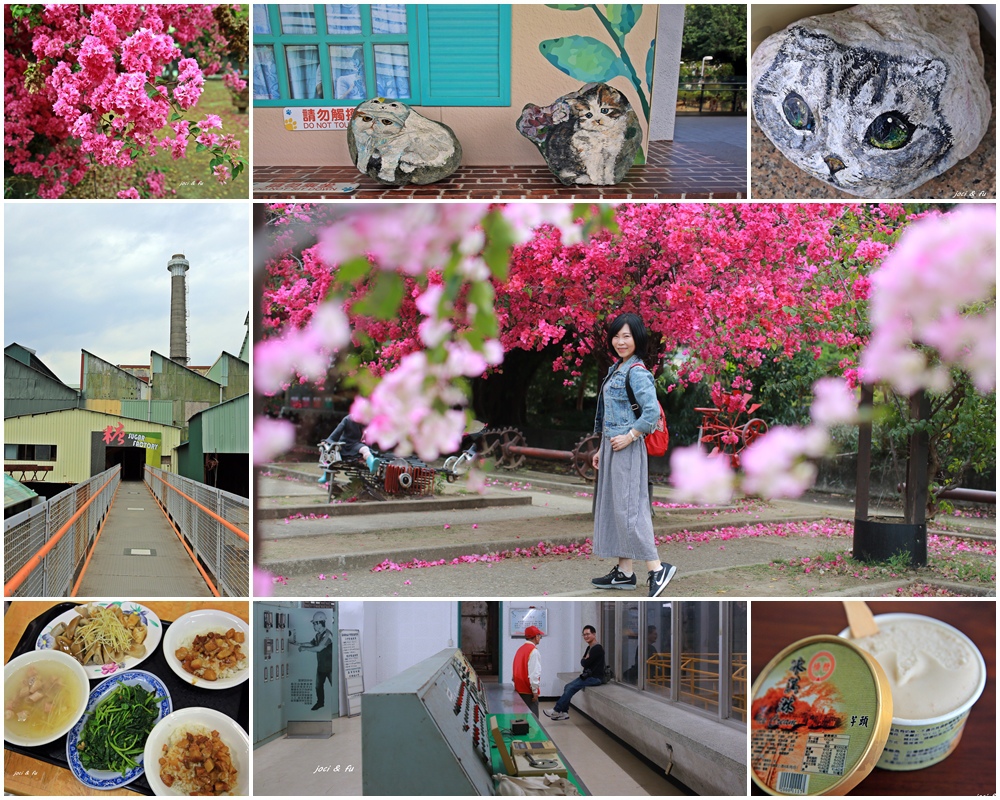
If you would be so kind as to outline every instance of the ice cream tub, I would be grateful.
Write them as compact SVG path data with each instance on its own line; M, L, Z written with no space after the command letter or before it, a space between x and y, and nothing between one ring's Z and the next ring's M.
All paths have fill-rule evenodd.
M873 636L853 639L848 628L839 634L873 657L885 672L893 698L893 715L888 737L877 764L881 768L900 771L922 769L942 761L958 746L969 712L984 690L986 679L986 665L981 653L972 641L955 627L927 616L904 613L889 613L875 616L880 631Z
M843 795L860 783L874 769L886 743L893 715L892 698L887 678L876 660L849 640L828 633L799 640L778 653L756 679L753 686L750 722L750 763L752 780L762 789L772 795Z

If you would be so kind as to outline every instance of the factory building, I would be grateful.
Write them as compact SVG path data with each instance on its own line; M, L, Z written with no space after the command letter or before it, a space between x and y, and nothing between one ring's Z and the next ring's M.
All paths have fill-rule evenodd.
M5 420L5 472L14 475L39 494L50 496L120 462L125 480L141 480L143 463L207 482L243 496L249 496L249 331L244 335L239 358L224 350L211 366L188 366L185 272L191 267L182 254L174 254L167 265L171 274L170 357L151 349L149 364L117 365L82 348L79 387L68 386L29 348L15 342L5 348L4 396ZM191 436L189 424L193 417L199 419L194 442L185 450L182 469L177 448ZM226 407L207 423L199 415L221 404ZM196 463L193 453L202 454ZM233 433L242 426L242 435Z

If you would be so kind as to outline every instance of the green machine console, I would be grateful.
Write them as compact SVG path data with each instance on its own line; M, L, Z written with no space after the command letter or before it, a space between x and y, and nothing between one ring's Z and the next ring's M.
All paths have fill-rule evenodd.
M548 756L543 743L551 744L535 718L525 711L529 732L514 738L509 732L515 715L489 715L485 691L477 674L459 649L447 648L368 691L362 696L362 782L364 795L496 795L494 776L508 772L494 740L494 735L510 750L510 742L491 731L491 721L495 719L499 729L507 731L505 739L517 738L524 757L530 754L540 760ZM559 753L563 772L582 795L588 792Z
M362 737L363 791L365 795L489 795L493 793L486 696L478 676L460 650L448 648L367 691L362 697Z

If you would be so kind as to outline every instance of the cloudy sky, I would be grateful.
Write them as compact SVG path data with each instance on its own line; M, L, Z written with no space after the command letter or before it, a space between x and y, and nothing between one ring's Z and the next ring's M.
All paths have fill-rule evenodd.
M223 350L238 356L245 332L244 322L250 307L249 203L129 202L4 202L4 346L16 342L37 352L38 357L67 384L78 385L82 348L113 364L149 364L151 349L169 356L170 275L166 264L174 253L183 253L191 264L187 273L189 364L211 366Z

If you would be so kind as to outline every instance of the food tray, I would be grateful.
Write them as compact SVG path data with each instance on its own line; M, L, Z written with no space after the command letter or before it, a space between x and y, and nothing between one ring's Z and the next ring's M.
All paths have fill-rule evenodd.
M209 691L182 681L168 665L164 656L161 644L143 663L141 668L154 674L168 687L175 710L192 706L212 708L234 719L245 731L249 732L249 680L229 689ZM4 748L53 765L69 769L66 753L66 735L50 743L33 747L18 746L5 741ZM78 604L68 602L57 604L29 623L10 657L14 657L33 650L39 634L51 620ZM126 787L131 790L147 795L154 795L144 774ZM104 678L91 680L90 691ZM165 633L171 622L160 619Z

